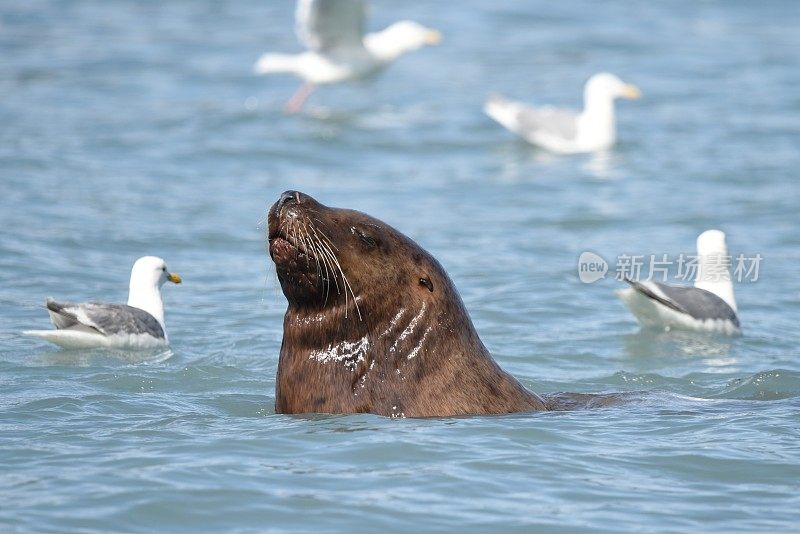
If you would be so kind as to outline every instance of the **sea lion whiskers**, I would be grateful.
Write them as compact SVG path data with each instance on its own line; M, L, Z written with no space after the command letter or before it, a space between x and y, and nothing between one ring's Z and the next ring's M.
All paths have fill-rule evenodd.
M317 274L318 278L322 280L324 285L325 281L326 282L319 259L319 254L316 248L316 246L311 239L304 226L303 231L305 235L304 239L307 243L313 256L316 266Z
M302 254L305 258L306 264L306 268L310 270L310 266L308 250L303 239L301 235L298 238L298 226L296 223L292 225L293 233L293 239L295 247L295 258ZM302 245L302 251L301 248L301 243Z
M317 228L312 222L312 217L306 216L307 220L313 229L318 231L323 237L325 241L329 246L338 251L339 249L327 235L323 232L321 228ZM310 207L306 207L306 211L317 215L321 215L320 212ZM320 218L315 216L313 219L315 221L321 225L326 225Z
M321 229L316 228L314 224L309 224L309 226L316 236L320 247L326 252L326 256L330 259L337 268L342 278L345 295L345 317L347 317L347 310L348 302L347 292L349 291L352 298L360 320L363 320L356 296L348 279L332 247L338 249ZM334 273L334 279L336 282L336 277ZM308 223L312 222L308 218ZM315 219L321 223L319 219ZM337 285L337 293L338 291L338 283Z
M313 243L310 242L312 241L308 238L308 234L305 228L305 224L299 228L299 235L308 256L313 256L316 264L317 275L321 277L321 272L318 257L316 251L313 247ZM306 265L310 268L310 266Z
M305 222L302 222L302 226L299 227L299 234L307 257L313 255L313 258L316 264L316 270L318 278L322 279L322 271L320 265L318 252L310 236L307 231L307 226ZM310 268L310 267L307 260L307 267Z
M308 225L305 226L306 231L310 238L314 240L315 251L324 264L326 269L328 286L330 286L330 279L333 278L334 283L338 295L341 295L341 291L336 274L336 270L331 259L324 249L324 244L318 234L313 224L312 225L308 219ZM314 234L312 237L307 231L309 227ZM328 295L326 292L326 297L325 304L327 304L327 299Z
M342 294L338 284L338 278L336 275L337 268L341 275L346 299L345 305L347 308L347 294L348 288L353 298L360 320L362 319L361 313L357 301L356 297L335 253L332 249L329 241L322 230L317 228L312 224L309 225L317 240L317 243L323 252L323 257L327 258L330 263L334 281L337 289L337 294ZM320 237L320 234L325 237Z
M322 290L325 295L323 306L327 305L330 294L330 281L332 277L338 295L345 293L345 317L347 317L347 309L349 305L348 289L353 298L360 319L361 314L358 304L351 286L335 254L320 235L323 231L318 231L307 216L291 227L296 231L299 227L300 238L306 251L307 255L313 254L316 262L318 275L322 283ZM337 269L342 279L342 286L340 287L337 273ZM320 261L326 274L323 275Z
M347 293L348 289L351 295L360 321L363 319L358 302L351 285L344 272L336 255L324 242L320 241L320 244L324 250L328 253L335 265L338 269L343 281L345 297L345 318L347 318L347 311L348 303Z
M326 234L320 229L319 228L319 233L324 237L326 242L337 251L339 250L338 248ZM323 224L321 220L315 217L314 219L320 223L321 224Z
M315 240L308 232L307 225L304 224L302 230L312 253L313 253L317 266L317 271L318 277L321 281L325 295L323 306L327 305L330 289L330 275L328 267L328 263L325 257L319 249L319 246ZM321 259L322 264L319 263Z
M323 242L306 232L307 238L303 237L300 238L309 254L313 254L317 264L317 271L318 277L322 285L322 290L325 296L322 307L326 306L330 295L330 281L332 277L338 296L344 292L345 298L345 317L347 317L347 310L349 307L349 298L352 296L360 321L362 317L358 303L352 287L336 257L335 253ZM324 275L320 268L319 263L321 261L324 268ZM339 285L339 279L340 275L342 279L342 286Z

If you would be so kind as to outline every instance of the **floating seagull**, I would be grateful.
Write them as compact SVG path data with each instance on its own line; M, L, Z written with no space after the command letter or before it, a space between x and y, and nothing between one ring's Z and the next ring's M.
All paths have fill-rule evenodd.
M362 0L298 0L296 11L296 32L299 39L310 51L299 54L264 53L253 67L257 74L290 73L305 81L286 105L287 112L298 112L316 85L330 84L367 77L374 74L403 54L420 48L425 45L438 44L441 40L441 33L412 21L396 22L380 32L364 34L366 2Z
M584 110L579 113L571 110L548 107L535 107L519 102L511 101L499 96L490 96L484 106L485 113L509 130L519 135L528 142L556 153L565 154L588 152L606 149L613 145L616 139L614 100L618 98L637 99L642 95L636 86L625 83L616 76L608 73L599 73L591 77L586 83L584 89Z
M636 317L642 326L655 328L705 331L732 335L741 333L732 283L728 265L729 261L724 233L719 230L706 230L697 239L698 260L695 287L670 285L653 281L639 282L625 279L632 287L615 291L617 295Z
M179 284L182 280L178 274L169 272L163 259L151 256L140 257L134 264L131 273L127 305L89 302L77 304L57 302L49 297L45 303L55 330L42 330L26 331L22 334L39 337L65 348L77 349L98 348L126 348L131 349L160 347L169 344L164 321L164 308L160 288L167 281Z

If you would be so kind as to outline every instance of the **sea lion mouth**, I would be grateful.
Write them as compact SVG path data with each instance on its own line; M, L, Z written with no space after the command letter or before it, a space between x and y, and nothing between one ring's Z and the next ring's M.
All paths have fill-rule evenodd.
M274 236L269 237L269 252L271 257L276 264L283 264L293 260L304 260L310 257L304 246L300 243L295 238L278 234Z
M297 248L286 238L280 236L269 239L269 252L271 257L275 263L283 263L288 261L297 254Z
M298 238L296 225L297 213L293 210L289 213L284 205L299 198L299 193L293 191L284 193L279 201L270 209L268 217L268 239L270 256L276 264L286 263L292 259L296 259L300 256L309 257L305 249Z

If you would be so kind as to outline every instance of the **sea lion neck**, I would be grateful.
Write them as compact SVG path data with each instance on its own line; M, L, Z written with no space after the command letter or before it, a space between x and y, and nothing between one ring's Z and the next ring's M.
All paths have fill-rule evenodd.
M323 339L330 342L346 340L355 336L363 335L370 328L369 324L350 301L346 305L343 300L340 304L317 307L306 307L289 304L284 317L284 336L290 336L303 340L301 344L309 343L312 347L318 340Z

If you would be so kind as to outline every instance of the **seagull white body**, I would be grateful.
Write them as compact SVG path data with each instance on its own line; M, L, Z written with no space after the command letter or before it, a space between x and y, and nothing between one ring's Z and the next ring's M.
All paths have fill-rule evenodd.
M616 76L608 73L601 73L593 76L586 82L584 89L584 110L579 113L571 110L548 107L535 107L524 103L512 101L498 96L492 96L486 102L484 108L485 113L509 130L520 136L528 142L558 154L568 154L597 151L609 148L616 142L616 125L614 101L618 98L638 99L641 94L635 86L625 83Z
M164 318L164 307L161 295L161 286L166 282L181 283L180 275L168 272L164 259L146 255L135 262L131 272L127 305L106 304L93 302L77 304L60 303L47 298L47 307L52 323L56 326L56 330L43 330L25 331L24 334L39 337L62 347L72 349L107 348L142 349L165 346L169 343Z
M299 89L287 107L289 111L297 111L315 86L365 78L374 74L403 54L441 41L441 36L438 32L412 21L400 21L379 32L364 34L365 11L366 7L364 0L298 0L296 14L296 30L299 40L310 50L299 54L264 53L254 65L254 71L258 74L288 73L301 78L307 84Z
M698 258L698 269L694 287L675 286L651 281L639 282L629 281L632 287L617 290L616 294L630 310L642 326L667 330L677 329L698 331L733 335L741 333L733 287L727 262L727 250L724 233L718 230L708 230L700 235L697 240Z

